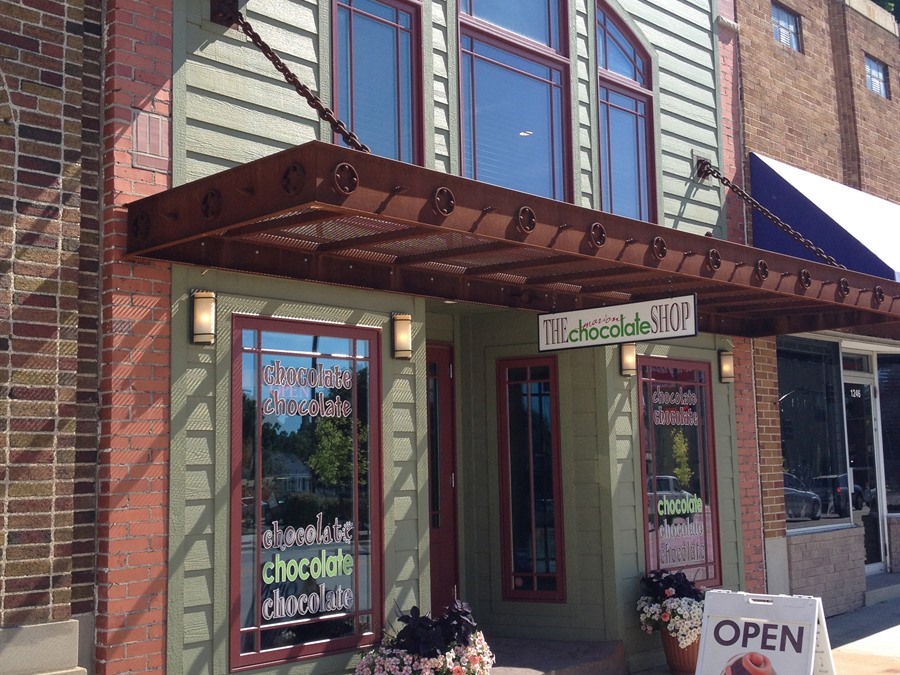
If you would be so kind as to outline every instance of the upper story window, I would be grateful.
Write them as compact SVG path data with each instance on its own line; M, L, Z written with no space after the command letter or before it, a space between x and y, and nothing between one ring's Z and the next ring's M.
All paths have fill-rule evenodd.
M771 11L773 27L773 33L775 40L786 46L798 52L802 50L800 27L800 19L799 15L778 4L773 3L771 7Z
M467 177L509 188L561 200L567 199L571 193L567 157L567 131L565 94L567 86L568 62L562 51L561 11L557 0L527 0L516 3L515 11L509 11L509 3L501 0L461 0L461 48L460 65L463 174Z
M420 161L421 125L418 102L421 77L418 56L420 34L418 14L414 6L391 0L336 0L335 69L335 112L374 154L413 163Z
M503 597L508 599L561 601L565 599L564 554L562 527L561 475L556 361L552 358L543 357L498 362L498 394L500 409L498 425L501 480L501 509Z
M558 0L518 0L515 5L515 11L511 11L509 0L460 0L460 11L465 15L479 19L535 41L556 51L560 52L560 12Z
M866 85L869 90L884 98L890 98L888 79L888 69L886 64L866 54L865 59Z
M647 221L653 218L651 195L653 191L652 180L651 142L653 93L651 89L649 59L632 36L602 8L597 9L597 31L600 151L601 209L624 216Z

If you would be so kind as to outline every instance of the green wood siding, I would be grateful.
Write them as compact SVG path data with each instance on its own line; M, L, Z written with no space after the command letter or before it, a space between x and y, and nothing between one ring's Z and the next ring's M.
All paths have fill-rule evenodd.
M192 0L175 8L176 75L174 85L174 172L178 184L317 138L329 141L331 130L241 33L209 22L207 2ZM701 233L720 231L721 193L716 183L693 181L694 154L719 161L720 132L713 5L698 0L621 0L608 3L636 33L651 55L656 95L655 116L656 200L663 225ZM425 1L422 8L423 109L425 165L449 172L459 172L459 129L456 3L448 0ZM277 2L251 2L242 9L248 19L298 77L330 106L331 100L331 3L284 0ZM579 204L598 206L598 120L594 2L573 0L569 3L570 107L574 193Z
M168 673L227 673L229 318L232 311L387 327L391 311L408 311L423 321L430 339L453 343L456 366L460 594L476 606L476 618L491 634L625 641L634 666L656 645L637 630L637 581L645 565L635 379L618 375L618 349L570 350L559 354L566 558L567 602L563 604L503 602L499 588L499 495L498 496L495 360L537 353L534 314L431 306L427 317L423 299L174 267ZM201 0L175 4L174 175L176 184L209 174L314 138L331 139L331 131L242 35L207 21L209 3ZM695 232L721 232L721 195L717 185L692 180L695 154L719 161L721 143L714 5L698 0L611 0L610 4L638 34L653 59L656 195L661 224ZM389 357L389 340L383 340L385 612L429 602L424 324L418 323L413 361L395 361ZM459 172L456 1L425 0L421 6L425 164L444 171ZM331 105L330 3L250 0L241 10L300 78ZM599 145L593 0L569 0L570 110L575 201L596 207ZM739 588L742 551L737 502L732 389L714 382L721 556L726 587ZM219 340L214 348L186 344L189 288L215 288L219 292ZM716 349L723 348L712 335L679 341L677 346L643 345L642 352L715 363ZM351 656L336 657L269 669L267 673L340 673L351 662Z
M425 411L424 347L422 324L414 324L415 359L405 362L390 358L390 312L401 311L424 318L424 302L419 299L318 285L285 282L272 283L272 279L175 266L173 272L172 334L185 338L173 340L172 433L170 477L168 622L167 627L167 673L227 673L229 561L231 318L233 313L292 318L374 327L382 329L382 414L384 542L385 614L390 617L394 606L408 607L430 592L427 549L428 501L420 495L427 490L427 453L424 445ZM211 347L191 345L188 340L189 290L200 287L217 290L217 343ZM346 654L271 669L266 672L317 673L344 673L356 655Z

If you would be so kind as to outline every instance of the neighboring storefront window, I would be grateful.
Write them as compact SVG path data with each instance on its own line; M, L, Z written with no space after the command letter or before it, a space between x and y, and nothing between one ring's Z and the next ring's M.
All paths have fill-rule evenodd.
M840 522L850 522L851 494L848 483L847 452L845 441L840 352L838 343L788 337L777 340L777 354L783 466L784 470L786 516L788 529Z
M900 417L897 413L900 409L900 355L878 356L878 369L882 433L883 460L885 481L884 500L884 508L887 513L900 513ZM895 565L899 562L893 561Z
M647 569L683 570L689 578L707 587L721 584L715 480L715 461L709 364L656 358L639 358L640 387L642 468L646 533Z
M380 635L380 570L379 457L377 450L379 400L374 383L378 383L378 331L316 324L235 316L233 325L232 414L231 669L276 662L343 649L355 649Z
M552 357L499 362L498 368L498 394L500 401L499 435L501 486L501 510L503 597L509 599L563 601L565 597L561 496L556 361Z

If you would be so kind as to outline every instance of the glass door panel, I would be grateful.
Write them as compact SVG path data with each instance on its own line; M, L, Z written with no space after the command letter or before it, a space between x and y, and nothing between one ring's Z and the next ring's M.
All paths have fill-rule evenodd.
M880 482L880 474L877 461L872 392L872 387L869 383L844 382L847 433L850 467L846 483L837 487L838 492L845 491L839 498L853 508L853 522L864 526L865 565L881 564L883 560L882 531L878 505L878 486Z

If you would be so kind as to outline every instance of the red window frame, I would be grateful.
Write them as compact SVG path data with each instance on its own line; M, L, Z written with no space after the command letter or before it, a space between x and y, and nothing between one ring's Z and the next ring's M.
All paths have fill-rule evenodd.
M554 357L528 358L500 360L497 365L498 439L500 486L500 506L502 595L505 600L564 602L566 598L565 552L563 530L564 523L561 478L561 465L557 363ZM528 369L529 377L512 382L531 382L544 381L529 376L533 368L548 368L546 381L550 384L549 409L550 416L553 517L552 545L554 549L555 572L541 573L536 570L535 543L538 539L534 503L534 477L533 450L529 451L528 480L530 487L531 512L530 516L532 572L515 572L516 551L514 546L513 499L511 464L510 412L508 390L510 370L520 368ZM540 578L555 577L555 590L540 590L536 588ZM530 428L528 432L530 447L532 434ZM532 589L525 587L529 580Z
M232 353L230 487L229 652L229 673L268 665L276 665L338 652L358 650L376 643L381 637L383 626L383 549L381 532L383 528L382 492L381 411L382 402L380 386L381 336L377 329L316 323L305 321L234 315L232 325ZM345 612L350 617L370 617L370 629L335 639L305 643L278 648L261 648L261 643L256 640L257 650L241 654L241 586L243 543L242 521L244 508L242 479L243 443L243 359L246 354L279 353L263 351L258 341L253 348L244 348L243 333L247 329L259 333L266 331L288 334L368 341L368 357L347 359L355 362L366 361L368 368L368 505L370 564L370 608ZM261 591L258 582L254 587L257 621L255 631L260 632L262 621L259 616ZM359 560L360 536L355 533L353 545L354 567ZM254 506L261 502L260 481L256 481L252 498ZM259 552L262 535L261 528L254 544L254 557ZM358 523L358 497L354 497L354 524ZM358 496L358 480L354 477L354 494ZM258 457L262 451L258 443L253 453ZM353 376L353 401L356 395L356 380ZM257 362L257 380L261 369Z
M375 2L408 14L410 18L411 25L408 30L398 24L392 24L382 17L371 17L388 25L392 25L397 33L404 32L409 33L411 46L409 68L409 78L411 85L411 120L405 121L400 114L395 121L399 142L402 146L402 133L404 126L408 124L412 126L412 139L408 159L404 155L402 147L397 148L399 155L392 158L419 165L423 164L423 129L424 125L422 84L423 80L422 56L419 47L422 43L421 10L421 2L407 2L403 0L372 0ZM351 92L349 102L342 101L340 96L341 82L340 70L341 62L339 47L341 38L338 14L340 7L349 12L351 17L371 14L356 7L353 0L332 0L332 56L333 108L353 132L357 132L353 114L343 109L345 105L355 107L356 103ZM354 76L356 57L351 48L350 67L352 80ZM334 132L333 143L343 143L341 136ZM361 137L360 142L373 146L372 139ZM403 79L399 70L405 64L398 62L398 79ZM402 107L398 99L398 109Z
M656 450L654 434L648 434L648 427L653 410L652 401L646 401L645 386L648 382L651 392L654 382L697 386L701 390L697 400L703 405L698 425L699 438L703 443L702 453L699 462L702 475L700 480L705 489L704 527L709 526L709 536L705 542L708 553L713 557L704 564L713 571L707 579L697 579L698 584L705 588L720 586L722 581L721 547L719 533L719 520L712 384L710 363L705 362L641 356L637 360L639 394L641 473L641 484L644 540L647 570L665 568L671 571L684 570L689 577L694 578L690 570L697 569L698 565L652 564L651 555L654 538L660 533L660 520L655 515L651 520L650 502L656 495L657 485L652 495L648 491L648 460L656 467ZM670 379L652 376L654 369L692 371L696 374L692 380ZM648 368L651 375L647 377ZM651 537L651 526L654 533Z

